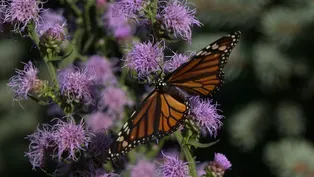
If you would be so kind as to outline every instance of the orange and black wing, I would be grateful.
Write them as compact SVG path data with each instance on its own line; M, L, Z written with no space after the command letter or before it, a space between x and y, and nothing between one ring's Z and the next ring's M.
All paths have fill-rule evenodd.
M165 77L165 81L169 84L177 87L187 92L192 95L200 95L205 96L210 95L222 85L223 80L224 76L223 69L228 59L232 49L234 48L238 41L241 35L240 31L231 34L223 37L212 43L200 51L187 62L182 65L172 73Z
M135 147L141 144L144 144L167 135L178 129L179 125L181 125L188 111L188 105L181 100L174 97L167 93L161 93L155 89L143 102L139 110L133 113L127 122L123 126L119 132L117 139L113 143L109 149L109 159L117 159L121 155L123 155Z

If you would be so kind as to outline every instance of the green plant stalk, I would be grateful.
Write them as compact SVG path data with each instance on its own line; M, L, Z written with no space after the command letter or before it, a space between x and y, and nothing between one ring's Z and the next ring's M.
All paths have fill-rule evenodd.
M56 82L56 73L55 69L53 65L49 60L52 59L52 53L50 52L46 55L48 56L42 56L47 67L50 77L52 81ZM36 47L40 50L39 42L40 42L39 38L35 30L35 29L34 25L36 24L31 23L27 26L28 31L28 35L33 41L36 45Z
M70 7L72 9L76 16L81 17L82 16L82 12L81 11L72 0L66 0L66 2Z
M183 137L180 131L176 131L174 134L177 140L180 145L185 157L188 162L189 167L190 171L190 175L193 177L198 177L197 174L195 163L195 161L187 145L183 144Z

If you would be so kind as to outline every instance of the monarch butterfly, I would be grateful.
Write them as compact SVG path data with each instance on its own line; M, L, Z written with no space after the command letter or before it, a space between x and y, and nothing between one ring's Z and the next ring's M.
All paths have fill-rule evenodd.
M224 75L222 70L226 64L232 49L234 48L240 37L241 33L242 32L238 31L222 37L201 50L197 53L187 62L183 64L174 71L163 78L159 78L154 82L155 88L143 101L139 110L135 111L123 126L119 132L117 138L110 147L108 151L109 155L108 158L113 160L125 154L138 145L146 143L170 134L178 129L189 113L190 106L187 97L177 88L186 92L191 95L211 96L222 84Z

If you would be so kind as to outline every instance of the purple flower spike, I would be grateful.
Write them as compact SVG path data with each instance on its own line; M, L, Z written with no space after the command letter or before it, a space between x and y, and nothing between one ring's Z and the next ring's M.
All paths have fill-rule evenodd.
M127 96L126 92L120 88L116 87L108 87L103 90L100 102L99 103L101 108L108 108L108 112L111 113L118 113L120 114L124 112L124 106L130 105L134 104L133 103Z
M195 17L196 10L195 9L191 10L186 4L180 1L176 0L171 0L162 8L164 9L159 12L158 17L161 19L164 24L166 28L174 32L175 37L180 37L185 40L190 42L191 40L191 34L192 36L191 27L194 25L201 26L201 24Z
M156 168L155 164L149 161L145 160L141 160L139 161L138 161L136 165L132 167L131 171L131 175L129 176L134 177L138 177L142 176L151 177L157 176L155 175L156 171L155 173Z
M164 160L162 164L160 164L158 171L159 175L163 177L190 177L189 172L189 168L186 162L181 161L178 157L175 157L167 156L163 154L164 158L162 159Z
M165 61L164 69L168 71L169 72L173 72L175 70L184 63L187 62L190 56L182 55L184 54L179 54L175 53L171 58L171 59L166 62Z
M25 98L25 99L29 98L27 96L29 93L31 91L39 86L38 84L40 84L40 80L37 78L38 70L31 62L29 62L24 65L24 70L16 70L17 75L14 76L10 78L8 85L9 86L10 86L15 93L16 97L19 99Z
M217 132L218 129L222 126L222 122L220 121L223 117L223 116L218 114L217 105L213 105L210 100L201 99L199 96L195 96L195 97L190 98L191 104L191 111L195 120L202 126L207 129L207 130L212 136L216 136Z
M43 126L42 130L38 128L37 127L37 131L32 134L27 136L28 137L25 138L30 140L29 151L25 153L25 157L26 155L29 159L31 164L32 164L34 170L37 167L41 168L44 164L44 158L46 154L50 147L52 147L54 143L53 142L53 136L50 127L47 125L43 125Z
M91 133L83 128L83 121L82 121L78 124L76 124L73 118L69 118L68 122L63 121L59 119L57 123L54 127L53 137L57 145L57 149L58 157L60 160L65 154L67 155L66 159L71 159L75 161L78 159L77 155L79 154L75 153L81 150L85 150L85 149L90 141L92 133Z
M163 59L163 54L164 46L160 47L158 46L162 43L158 43L154 45L150 42L145 42L147 43L142 43L134 44L133 48L131 50L127 55L125 61L126 59L126 66L131 69L135 70L137 73L139 78L146 78L150 73L155 72L161 69L159 66L159 61L160 63Z
M7 22L14 24L14 30L17 31L23 31L27 25L31 22L34 22L37 27L39 16L39 14L42 10L42 2L35 0L12 0L11 4L10 2L5 13L5 17L4 21Z
M79 102L80 101L85 101L89 104L92 100L92 89L94 85L93 79L94 81L95 76L88 74L88 70L87 69L81 70L76 70L75 72L75 69L69 68L60 73L58 79L59 79L61 94L66 97L69 101Z
M102 84L106 84L104 83L108 82L114 81L115 78L113 74L112 67L111 63L105 58L101 56L95 55L89 58L85 64L86 67L89 74L91 75L95 75L95 81L100 83Z
M108 115L104 113L100 112L96 112L91 114L90 115L86 121L88 127L94 132L95 132L102 129L107 129L112 126L113 122L112 118Z

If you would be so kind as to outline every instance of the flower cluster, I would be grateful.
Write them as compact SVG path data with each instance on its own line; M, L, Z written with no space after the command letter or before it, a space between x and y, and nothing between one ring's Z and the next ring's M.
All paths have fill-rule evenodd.
M151 7L151 4L145 1L141 0L124 0L120 1L116 1L113 5L114 16L121 16L121 15L130 19L134 19L138 21L143 21L148 22L152 17L152 13L147 13L148 9L154 8L156 12L153 17L160 21L160 23L167 32L167 33L172 34L176 38L182 38L182 39L190 42L192 34L191 30L192 26L196 25L197 26L201 26L201 24L195 17L195 13L196 13L195 9L190 9L187 4L178 0L171 0L167 2L161 1L157 3L158 7Z
M173 33L176 37L180 37L185 40L191 42L191 38L192 34L191 30L191 26L196 25L201 27L201 23L195 18L195 13L196 13L195 9L192 10L188 8L185 4L177 0L171 0L164 6L163 6L157 17L161 20L167 29L173 31Z
M33 0L12 0L7 6L5 13L5 17L4 21L7 22L14 24L14 30L17 31L23 31L25 28L29 23L33 23L38 24L39 20L39 13L43 11L42 7L42 3L41 1Z
M88 70L86 69L80 70L82 69L74 68L70 68L65 70L59 74L60 90L61 94L66 97L66 99L70 102L79 102L84 101L88 103L92 101L92 90L94 83L93 81L95 77L96 76L88 74Z
M205 100L201 98L198 96L194 97L192 97L190 98L191 106L191 110L193 117L202 127L206 129L209 134L215 136L217 135L217 131L222 125L221 118L222 120L223 116L218 114L217 109L217 105L212 104L211 100Z
M163 44L161 43L154 44L149 41L147 42L134 44L132 48L128 53L125 59L126 65L127 67L132 69L135 70L140 78L144 78L149 76L152 72L155 72L161 69L158 64L163 60L163 54L164 46L159 46Z
M37 91L41 88L43 87L43 81L39 80L37 75L39 71L38 70L30 61L27 63L25 63L24 68L24 70L16 70L17 75L14 76L10 78L8 85L9 86L10 86L15 93L17 99L26 99L28 98L28 94L31 94L31 92Z
M37 128L37 131L27 137L31 142L29 148L29 152L26 153L26 155L30 160L34 168L39 167L41 168L44 164L46 156L58 157L59 161L65 159L75 161L78 159L78 152L83 150L84 151L88 144L92 140L90 140L93 135L88 130L84 129L82 122L78 124L75 123L74 119L70 117L68 121L65 121L59 118L56 124L52 126L44 124L42 129Z
M190 177L189 173L190 173L189 169L188 164L187 162L184 162L177 157L163 155L163 163L160 164L158 168L158 172L160 176L165 177Z

